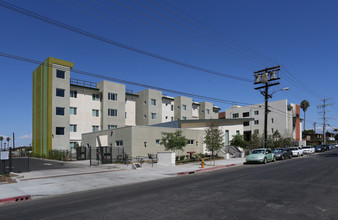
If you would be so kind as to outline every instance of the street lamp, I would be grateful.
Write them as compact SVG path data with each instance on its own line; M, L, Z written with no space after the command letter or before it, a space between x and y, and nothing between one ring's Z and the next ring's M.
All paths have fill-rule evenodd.
M283 88L275 91L270 94L267 93L268 91L266 87L265 91L260 91L261 93L265 98L265 110L264 127L264 138L263 147L266 148L267 134L267 130L268 114L268 98L272 98L272 95L277 92L280 91L286 91L290 89L289 87L285 87L287 88Z

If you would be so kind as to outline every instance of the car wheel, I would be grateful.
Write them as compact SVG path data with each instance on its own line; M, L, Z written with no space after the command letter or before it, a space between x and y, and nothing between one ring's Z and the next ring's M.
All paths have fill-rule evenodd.
M289 159L292 159L292 155L291 156L290 154Z
M273 157L273 162L276 162L276 157Z
M263 163L266 164L267 163L267 159L265 157Z
M283 154L281 158L283 161L285 158Z

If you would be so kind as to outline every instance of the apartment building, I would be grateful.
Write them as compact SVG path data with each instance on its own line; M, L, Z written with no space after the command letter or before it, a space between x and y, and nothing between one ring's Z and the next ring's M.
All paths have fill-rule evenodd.
M192 98L180 96L178 97L170 97L157 90L147 89L134 93L126 88L124 84L104 80L98 83L94 83L82 80L70 78L70 71L73 67L74 63L50 57L49 56L33 73L33 149L36 153L45 155L52 149L70 150L76 143L81 144L82 136L83 133L94 132L119 128L127 126L146 126L178 120L205 119L217 119L220 108L209 102L195 102Z
M267 131L268 135L272 135L276 130L284 137L292 137L294 140L299 141L301 140L301 129L302 125L300 117L300 109L299 105L290 103L289 105L286 99L285 100L273 101L268 103L269 108L268 117L268 127ZM246 106L233 106L229 109L226 109L225 114L224 112L219 114L219 118L234 119L238 119L253 118L253 121L243 121L244 135L246 139L250 138L251 134L255 133L260 134L264 134L264 114L265 110L264 103L261 104L252 105Z

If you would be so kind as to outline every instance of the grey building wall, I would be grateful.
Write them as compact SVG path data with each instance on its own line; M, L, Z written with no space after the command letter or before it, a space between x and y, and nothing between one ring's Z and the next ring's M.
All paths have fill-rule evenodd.
M192 119L192 102L193 104L192 98L184 97L185 96L174 97L174 120L184 120L184 118L187 120ZM185 105L185 110L184 108Z
M121 127L125 126L125 85L108 81L102 81L97 84L97 86L100 90L101 96L101 115L102 123L101 121L102 129L103 130L108 129L108 125L118 125L116 126ZM109 116L108 113L108 109L116 109L117 111L117 116ZM113 93L117 94L117 100L109 100L108 97L108 93Z
M244 132L247 131L255 132L257 129L260 135L264 133L264 103L260 104L253 105L247 106L234 106L226 110L226 118L231 119L238 115L238 118L254 118L254 121L250 121L248 126L244 126ZM287 137L289 136L290 132L287 107L287 100L280 100L278 101L269 102L269 109L271 110L268 114L268 135L271 135L273 130L274 131L278 130L281 135Z
M118 147L115 145L116 141L122 141L124 150L129 156L134 158L138 156L146 157L148 153L152 154L156 154L158 152L164 152L165 150L164 146L158 144L158 141L162 138L163 132L174 132L178 129L174 128L165 128L149 126L130 126L128 127L113 129L113 133L109 130L100 131L96 132L88 133L82 135L83 145L89 144L91 146L96 146L97 142L97 137L101 136L108 139L109 146ZM183 151L176 152L177 155L187 155L187 153L185 152L194 151L197 153L203 153L203 137L205 133L203 130L183 129L179 129L183 131L183 135L189 140L193 140L193 144L187 144Z
M53 66L52 91L52 145L52 149L56 149L69 150L69 141L70 137L69 130L70 118L69 114L70 102L70 73L69 68L62 66L54 64ZM56 77L56 71L57 69L65 71L65 77L64 79ZM60 127L64 128L64 135L56 135L56 127ZM56 96L56 89L64 89L64 97ZM56 107L64 108L64 115L56 115Z
M147 89L136 93L139 97L136 101L136 124L139 125L148 125L157 124L162 122L162 92L160 91L155 90L151 89ZM155 100L155 103L152 103L152 100Z
M214 111L213 107L214 107L212 103L208 102L200 102L199 115L201 120L202 119L210 119L215 118L214 115Z

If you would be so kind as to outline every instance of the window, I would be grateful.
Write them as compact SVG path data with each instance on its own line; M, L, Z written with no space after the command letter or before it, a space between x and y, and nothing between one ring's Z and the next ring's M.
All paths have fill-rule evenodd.
M271 123L274 123L274 118L271 118Z
M255 129L254 132L255 134L259 134L259 130L257 129Z
M175 110L174 109L174 105L171 105L171 111Z
M239 113L233 113L233 118L239 118Z
M254 110L254 115L259 115L259 111L257 109L255 112Z
M70 90L70 97L75 98L77 98L77 91L75 90Z
M186 117L182 117L182 120L186 120L187 118Z
M151 105L154 105L155 107L156 103L156 99L151 99Z
M168 119L168 116L165 116L165 119Z
M156 113L151 113L151 119L156 119Z
M56 88L56 96L60 97L64 97L64 94L65 90L63 89Z
M271 129L272 135L274 133L274 129L272 127Z
M177 109L180 109L180 106L177 106Z
M259 123L259 120L255 120L254 123L256 125L260 124Z
M108 116L112 116L116 117L117 115L117 109L108 109Z
M70 132L77 132L77 125L75 124L70 124Z
M171 121L174 121L174 117L171 117Z
M56 133L55 131L56 135L64 135L64 127L56 127Z
M118 140L115 142L115 146L119 147L117 146L123 146L123 140Z
M60 70L56 70L56 76L57 78L61 78L64 79L65 77L65 71Z
M194 140L188 140L188 144L194 144Z
M70 142L70 146L71 150L72 148L76 148L75 147L77 143L78 142Z
M182 110L186 110L187 105L186 107L186 105L182 105Z
M236 135L240 135L240 131L238 130L236 130Z
M70 107L70 115L77 115L77 108L75 107Z
M99 126L95 125L93 125L92 128L92 132L100 131L99 130Z
M210 115L210 110L208 109L206 109L208 115L209 113Z
M117 94L115 93L108 93L108 100L112 100L116 101L117 99Z
M99 110L93 109L92 110L92 116L95 117L99 117Z
M249 126L249 121L245 121L244 123L243 121L243 126Z
M244 112L243 115L243 117L249 117L249 112Z
M95 101L99 101L100 99L100 95L98 94L92 94L92 100Z
M64 112L65 108L60 107L56 107L56 115L64 115Z
M108 125L108 129L116 129L117 127L117 125Z
M156 139L156 140L155 142L158 147L160 144L160 139Z

